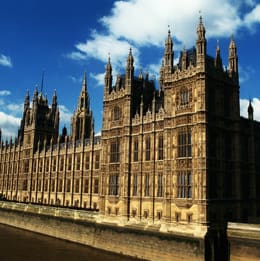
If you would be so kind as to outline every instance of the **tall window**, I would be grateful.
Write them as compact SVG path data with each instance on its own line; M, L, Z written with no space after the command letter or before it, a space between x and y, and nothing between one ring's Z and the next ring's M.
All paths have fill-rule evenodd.
M189 102L189 90L187 88L183 88L182 90L181 88L180 95L180 105L183 106L187 105Z
M114 163L115 162L119 162L120 160L120 145L119 141L115 141L117 142L112 142L110 146L110 162Z
M99 185L99 180L100 179L96 178L94 180L94 193L96 193L97 195L98 191Z
M84 181L84 193L88 193L89 187L89 179L86 178Z
M157 189L157 195L158 197L162 197L163 195L163 175L162 173L158 173Z
M71 169L72 161L72 157L70 154L68 157L68 169L70 172Z
M85 170L88 170L89 169L90 159L89 152L85 157Z
M100 161L100 156L99 152L96 152L95 159L95 169L99 169Z
M57 163L56 158L55 156L53 159L52 171L55 172L56 170L56 161Z
M145 177L145 186L144 190L145 188L144 195L145 196L149 196L150 194L150 178L149 174L146 174Z
M149 161L150 159L150 137L147 137L145 143L146 143L145 152L145 157L146 161Z
M178 189L178 198L192 198L192 178L191 171L182 171L178 173L178 177L177 179L178 185L177 183Z
M60 161L60 171L63 171L64 169L64 156L61 156Z
M138 181L137 176L138 178L137 174L134 174L133 177L133 196L137 196L137 179Z
M138 140L137 137L134 141L134 161L138 161Z
M45 171L48 172L49 172L49 161L50 163L49 158L46 158L45 167ZM41 171L40 170L40 172L41 172Z
M162 160L163 158L163 149L164 151L163 144L163 136L161 135L159 136L158 145L158 160Z
M75 193L79 193L79 189L80 181L81 180L77 179L75 181Z
M77 154L76 157L76 170L80 170L80 154Z
M66 182L66 192L70 192L71 181L69 178Z
M62 192L63 179L59 179L58 184L58 192Z
M183 131L178 134L178 157L191 157L192 155L191 135L191 134L190 130L185 130L187 131Z
M117 106L115 106L113 110L113 118L115 121L120 119L120 108Z
M117 174L111 174L109 177L109 195L113 195L115 196L119 194L119 175Z

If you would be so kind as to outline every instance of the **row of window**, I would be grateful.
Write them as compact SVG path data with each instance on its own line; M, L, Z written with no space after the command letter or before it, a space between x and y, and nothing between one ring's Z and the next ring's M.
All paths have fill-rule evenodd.
M57 158L53 156L52 160L52 164L50 167L50 158L46 158L45 161L45 172L49 172L50 170L54 172L56 172L57 168ZM75 160L74 169L76 170L80 170L81 168L81 157L79 154L75 156ZM99 169L100 167L100 154L96 152L95 156L94 169ZM84 165L83 167L85 170L89 170L90 166L90 156L86 154L84 161ZM61 156L59 160L59 171L64 171L65 160L64 156ZM29 167L30 161L28 160L24 160L23 166L23 170L24 174L29 172ZM70 154L67 158L67 169L68 171L72 170L72 157ZM43 160L41 159L40 158L38 167L38 171L41 172L44 170L43 165ZM37 162L35 159L33 162L33 172L36 172L37 166ZM15 163L15 168L17 165L17 163Z
M192 198L192 176L191 171L180 171L177 175L177 198ZM45 179L42 185L42 180L38 180L37 187L38 192L42 190L47 191L49 186L50 192L54 192L57 184L57 192L63 192L64 181L61 179L55 180L57 179ZM108 195L115 196L119 195L119 190L120 186L119 179L119 174L111 174L109 177L109 188ZM163 173L159 173L156 177L156 197L163 197L164 191L164 180ZM148 173L144 175L144 196L147 197L152 196L151 192L152 184L152 176ZM132 196L138 196L138 175L134 174L132 178ZM89 193L89 179L85 178L83 181L82 192L85 193ZM80 190L80 179L78 178L74 180L74 192L79 194ZM71 192L71 179L67 179L65 186L65 192ZM98 178L94 178L94 193L98 193ZM36 191L36 182L37 181L33 180L31 189ZM23 190L27 190L27 180L23 180ZM3 187L9 186L7 187L11 188L11 184L6 184L6 179L3 182ZM13 186L17 185L14 181Z
M177 197L180 198L192 198L192 178L191 171L182 171L177 174ZM119 174L111 174L109 177L109 195L114 196L120 195L119 194L119 185L120 187L119 178ZM158 173L156 183L156 196L159 197L163 197L164 191L164 180L163 173ZM152 176L149 174L145 174L144 177L144 196L147 197L152 196L151 190L152 186ZM132 178L132 196L138 196L138 175L134 174Z
M178 134L177 147L178 151L177 153L178 157L191 157L192 155L192 151L191 132L190 130L186 130L181 132ZM112 142L110 146L110 162L112 163L119 162L120 160L120 142L121 141L117 140L113 142ZM163 136L159 136L158 139L158 146L157 151L158 149L157 159L159 160L163 160L164 156L164 141ZM145 160L147 161L151 160L151 141L150 137L146 137L145 140ZM138 139L136 138L133 143L133 161L140 161L139 157L140 152L139 143Z
M43 191L48 191L48 189L52 192L56 192L56 184L57 186L57 192L64 192L63 185L64 187L64 181L63 179L59 179L57 180L53 179L49 180L45 179L42 184L42 180L38 180L37 186L35 180L32 181L31 190L34 191ZM83 181L82 193L89 193L89 179L85 178ZM80 193L80 179L78 178L74 180L74 193ZM99 183L99 179L95 177L93 184L93 193L97 194L98 193ZM71 188L72 183L72 179L67 179L65 185L65 192L71 192L72 186ZM23 179L23 184L22 188L24 191L28 190L28 182L26 178L24 181ZM43 184L43 189L42 187Z

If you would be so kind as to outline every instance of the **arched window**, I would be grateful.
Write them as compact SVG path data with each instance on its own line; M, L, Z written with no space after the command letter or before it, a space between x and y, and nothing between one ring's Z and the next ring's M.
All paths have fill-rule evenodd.
M180 105L183 106L187 105L189 102L189 90L186 88L182 88L180 92Z

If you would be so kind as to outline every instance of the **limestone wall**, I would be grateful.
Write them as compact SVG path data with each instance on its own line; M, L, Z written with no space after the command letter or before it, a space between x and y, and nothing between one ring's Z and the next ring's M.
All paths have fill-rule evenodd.
M145 228L141 225L135 227L126 226L122 227L110 224L98 223L97 220L98 214L94 212L90 212L84 211L33 205L22 204L7 202L0 202L0 223L9 225L28 230L59 238L87 245L106 250L150 260L172 260L176 261L181 260L186 260L193 261L204 260L204 242L203 238L187 237L180 235L159 232L154 228Z
M230 260L233 261L259 261L260 259L260 224L252 224L232 223L228 223L228 227L227 232L230 245Z

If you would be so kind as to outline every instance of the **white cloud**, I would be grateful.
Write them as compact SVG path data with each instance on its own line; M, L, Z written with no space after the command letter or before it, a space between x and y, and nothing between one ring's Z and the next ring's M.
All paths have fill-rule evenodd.
M69 79L74 83L81 83L82 81L82 77L68 76Z
M64 125L69 126L70 124L71 119L72 115L72 114L67 107L63 105L59 105L60 119L61 124L63 125L66 124Z
M12 67L13 65L10 57L8 56L6 56L2 54L0 54L0 65L8 67Z
M239 65L239 80L240 84L244 83L250 79L251 75L255 73L255 72L254 68L253 68L249 66L244 67L244 66Z
M245 25L249 27L250 28L256 23L260 23L260 4L258 4L251 12L245 15L244 19Z
M20 124L20 118L9 115L4 112L0 111L0 125L2 132L2 137L7 137L5 138L13 137L17 136L17 132Z
M104 84L104 73L94 74L95 73L90 73L90 77L94 79L96 82L98 87L99 86L103 86Z
M260 22L260 4L257 5L255 0L207 0L184 0L180 1L176 0L131 0L127 1L115 1L109 14L100 18L99 22L103 25L102 32L93 30L90 37L84 42L80 42L75 45L75 50L66 56L75 60L85 60L89 58L94 58L106 64L108 55L110 52L113 69L125 67L125 63L129 47L133 47L133 52L135 59L135 67L138 68L140 59L140 48L145 47L154 47L163 48L165 39L167 35L168 25L170 25L171 30L174 41L174 51L180 51L184 45L188 48L195 44L196 36L196 29L199 19L199 11L202 11L203 20L206 30L206 38L212 38L229 37L233 34L236 34L240 28L245 28L253 32L254 25ZM154 71L158 67L156 63L148 66ZM155 57L156 61L159 58Z
M78 43L75 47L77 51L67 55L67 57L76 60L84 60L88 58L94 58L103 62L106 63L108 59L109 53L112 57L111 61L114 67L120 66L124 65L126 59L128 55L129 50L131 46L130 42L124 40L120 40L110 35L99 34L94 30L91 35L91 39L88 40L84 43ZM133 51L135 59L135 64L138 64L139 53L138 49L132 46Z
M254 111L254 120L260 121L260 99L255 97L251 100ZM248 113L247 111L249 103L249 100L247 99L240 99L240 115L246 118L248 117Z
M8 90L0 90L0 96L6 96L11 95L11 92Z
M21 112L23 112L23 105L25 104L14 104L10 103L12 104L8 104L7 103L6 108L12 115L21 115Z
M78 52L73 51L75 52L72 52L68 54L67 54L64 56L70 59L79 61L84 60L86 60L87 56L83 53L76 51Z

